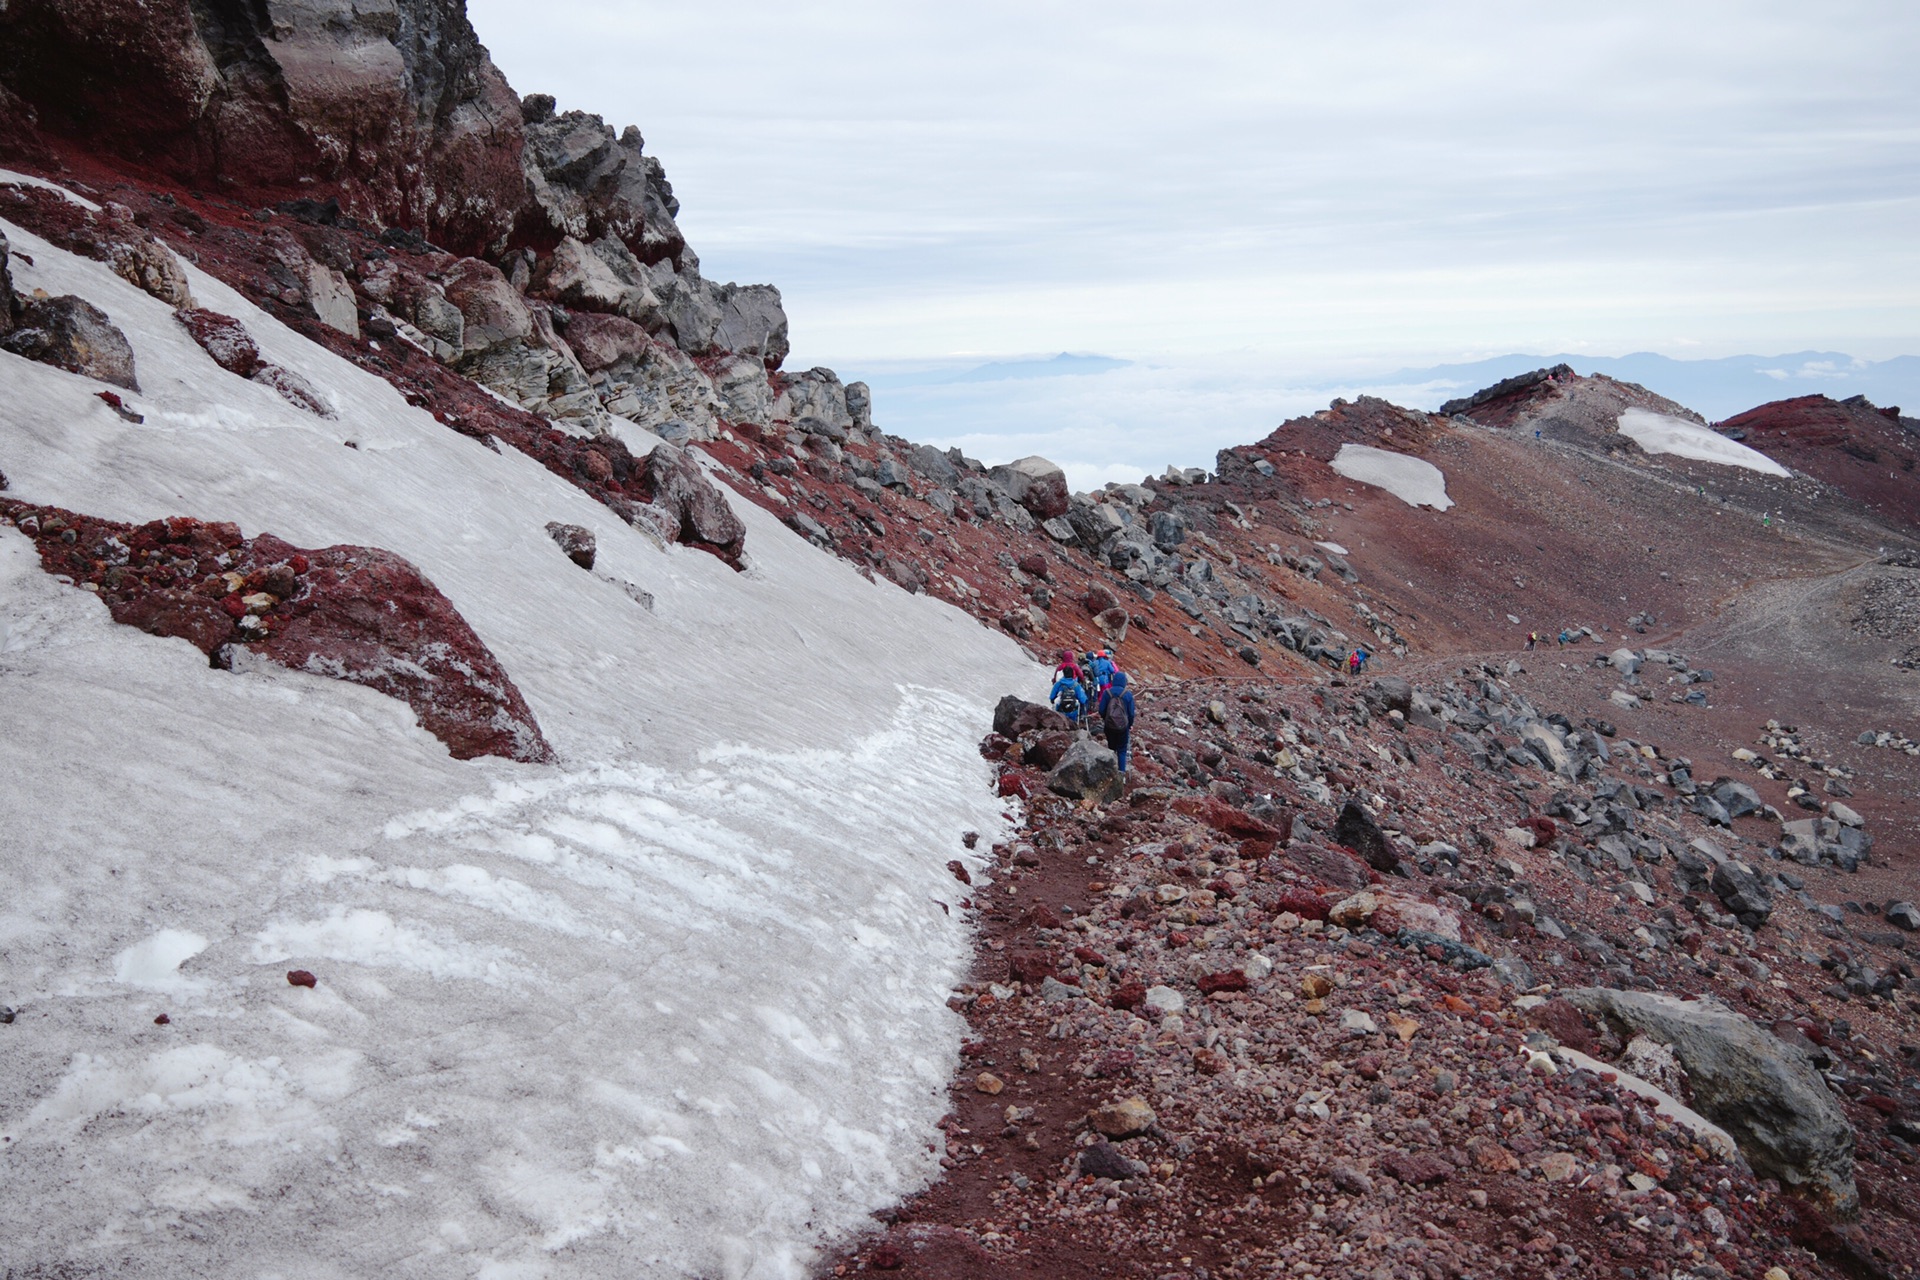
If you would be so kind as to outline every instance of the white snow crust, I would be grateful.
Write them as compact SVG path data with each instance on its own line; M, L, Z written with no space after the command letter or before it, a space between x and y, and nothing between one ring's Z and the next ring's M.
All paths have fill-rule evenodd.
M1618 422L1618 431L1634 440L1645 452L1667 454L1689 459L1742 468L1784 478L1792 476L1790 470L1763 453L1696 423L1643 409L1631 408L1622 413Z
M1447 494L1445 476L1441 469L1426 460L1371 446L1344 442L1330 465L1335 472L1349 479L1384 489L1410 506L1428 506L1443 512L1454 504Z
M999 694L1043 692L1045 671L955 609L863 578L743 501L751 572L738 575L707 554L658 546L531 460L455 435L380 381L298 337L204 273L189 270L196 300L244 320L266 356L320 387L340 416L325 421L217 368L154 298L10 225L19 285L81 295L107 312L134 344L143 426L116 417L88 380L0 353L0 461L15 496L130 522L183 513L309 544L368 543L406 556L445 592L512 675L563 763L455 762L403 704L364 688L263 664L221 673L190 645L113 624L97 599L42 572L28 538L0 529L0 866L0 1002L21 1010L0 1036L0 1269L54 1262L138 1275L794 1277L827 1242L938 1172L931 1146L964 1023L943 1004L970 959L970 926L947 866L969 828L988 846L1007 824L976 746ZM553 519L593 528L600 544L595 573L573 567L543 530ZM286 983L293 967L319 975L312 991ZM628 597L621 580L653 593L653 612Z

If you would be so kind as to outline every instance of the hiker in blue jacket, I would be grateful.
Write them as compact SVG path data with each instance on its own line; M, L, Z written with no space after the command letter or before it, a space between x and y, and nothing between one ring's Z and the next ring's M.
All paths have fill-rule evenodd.
M1107 744L1116 755L1119 770L1123 775L1127 771L1130 734L1135 718L1135 706L1133 696L1127 689L1128 680L1125 673L1116 671L1113 675L1110 687L1100 698L1098 705Z
M1090 673L1097 693L1104 694L1110 687L1117 669L1108 650L1101 650L1093 653L1090 660Z
M1077 727L1081 713L1084 708L1086 695L1075 673L1061 673L1050 691L1050 702L1054 709L1067 718L1071 724Z

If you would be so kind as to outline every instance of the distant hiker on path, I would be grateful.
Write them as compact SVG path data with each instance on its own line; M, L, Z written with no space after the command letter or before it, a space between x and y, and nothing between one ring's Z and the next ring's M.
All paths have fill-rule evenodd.
M1081 714L1085 707L1087 696L1079 681L1077 671L1059 675L1050 692L1050 702L1054 709L1067 718L1070 724L1077 727Z
M1098 706L1108 747L1116 754L1119 771L1123 774L1127 772L1130 734L1135 718L1135 706L1132 694L1127 691L1128 678L1124 672L1114 672L1110 688L1101 695Z
M1539 639L1538 633L1534 631L1529 631L1524 648L1528 651L1533 651Z
M1559 633L1557 637L1557 644L1561 647L1566 646L1570 641L1569 632L1563 628Z
M1085 675L1072 650L1064 649L1059 652L1061 660L1055 668L1054 675L1056 682L1063 677L1068 677L1077 682L1084 682Z

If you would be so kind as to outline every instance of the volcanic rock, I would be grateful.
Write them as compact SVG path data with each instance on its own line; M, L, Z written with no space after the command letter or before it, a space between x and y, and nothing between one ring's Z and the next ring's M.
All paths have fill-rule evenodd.
M1091 798L1101 802L1117 799L1125 790L1125 776L1120 773L1116 754L1089 738L1076 741L1049 775L1047 785L1053 793L1075 799Z
M1385 836L1375 821L1356 798L1349 798L1342 807L1335 824L1334 837L1337 842L1359 854L1371 868L1384 872L1392 871L1398 864L1398 859L1389 846Z
M133 348L105 313L78 296L66 295L60 297L24 300L10 332L0 339L0 349L83 376L138 392Z
M1712 998L1690 1001L1660 994L1579 987L1562 994L1572 1005L1605 1019L1623 1034L1644 1034L1671 1045L1686 1072L1696 1109L1729 1132L1756 1171L1815 1198L1838 1217L1851 1220L1860 1210L1853 1174L1854 1133L1824 1082L1802 1053L1763 1032L1743 1015Z

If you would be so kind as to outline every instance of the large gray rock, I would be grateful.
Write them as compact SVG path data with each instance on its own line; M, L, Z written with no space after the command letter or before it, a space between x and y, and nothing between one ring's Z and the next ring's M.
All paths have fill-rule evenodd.
M1545 768L1562 776L1573 777L1575 770L1575 759L1557 734L1544 722L1536 720L1523 724L1518 731L1522 744L1537 757Z
M0 349L83 376L138 392L133 350L123 334L102 311L77 296L67 295L24 301L11 329L0 341Z
M1048 777L1048 787L1053 793L1075 799L1091 798L1103 803L1116 799L1124 792L1125 779L1119 770L1116 754L1089 738L1077 741L1068 751Z
M800 422L807 419L816 420L822 426L806 428L839 441L845 441L854 424L852 415L848 407L845 388L833 370L820 367L787 376L785 389L775 403L774 418Z
M1729 912L1750 928L1757 929L1765 922L1773 908L1773 897L1766 885L1752 870L1737 862L1728 859L1716 866L1710 881L1711 890Z
M1038 521L1064 515L1069 508L1069 494L1064 472L1059 466L1040 456L1031 456L992 468L989 478Z
M1804 1052L1764 1032L1743 1015L1713 999L1688 1001L1667 995L1583 987L1562 993L1571 1004L1606 1020L1626 1040L1639 1033L1672 1046L1689 1079L1695 1109L1730 1132L1753 1169L1819 1201L1834 1216L1849 1221L1858 1215L1859 1199L1853 1177L1854 1134L1837 1102Z
M790 351L787 319L778 289L770 285L745 285L724 284L713 290L720 316L710 341L715 350L756 359L768 370L778 369Z
M571 307L619 314L643 326L659 313L659 301L644 282L645 277L640 265L623 243L607 236L590 247L573 237L564 238L543 265L538 284L543 293Z
M1031 730L1064 731L1072 728L1065 717L1047 706L1029 702L1009 693L996 704L993 723L993 730L1005 738L1018 738Z
M914 446L907 454L907 463L915 471L941 488L951 488L959 482L959 471L943 452L932 446L923 444Z
M1736 818L1760 811L1764 803L1756 791L1748 785L1729 779L1721 779L1712 788L1711 795L1725 810L1730 818Z

